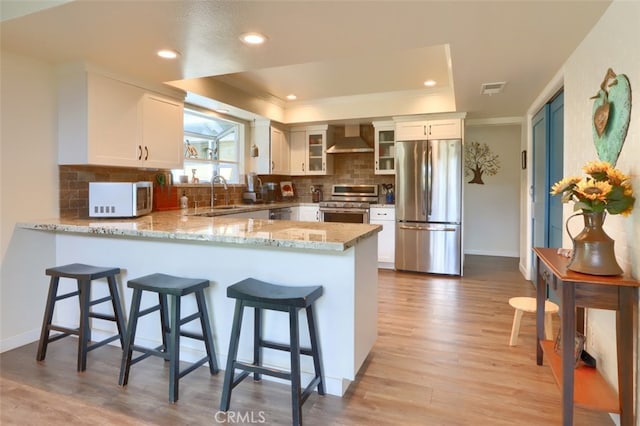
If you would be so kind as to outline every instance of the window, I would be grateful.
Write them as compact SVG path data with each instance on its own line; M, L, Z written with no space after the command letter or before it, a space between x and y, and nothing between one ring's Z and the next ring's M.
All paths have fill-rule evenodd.
M239 183L239 170L241 169L243 124L218 117L205 110L199 110L185 108L184 115L184 169L172 170L174 181L179 182L179 176L187 176L189 184L193 182L193 177L198 178L200 182L210 182L213 175L221 175L230 183Z

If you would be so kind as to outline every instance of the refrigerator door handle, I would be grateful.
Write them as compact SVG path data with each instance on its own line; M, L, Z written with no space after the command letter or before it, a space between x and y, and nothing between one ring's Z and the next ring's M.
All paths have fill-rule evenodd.
M426 154L425 150L422 150L421 167L421 172L422 180L421 178L422 190L422 214L425 218L429 218L428 217L427 213L429 208L428 205L427 191L428 191L430 186L428 164L426 158Z
M428 157L429 155L428 162L428 208L427 213L429 218L432 214L432 202L433 168L433 163L432 158L433 154L430 143L428 146Z
M453 232L457 231L455 227L437 226L420 226L400 225L399 228L405 230L429 231L436 231Z

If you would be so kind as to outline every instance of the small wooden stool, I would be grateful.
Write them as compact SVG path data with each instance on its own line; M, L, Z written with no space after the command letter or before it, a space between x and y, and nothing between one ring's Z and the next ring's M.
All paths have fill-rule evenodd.
M317 386L319 395L324 395L324 388L319 339L315 322L313 304L322 294L323 290L322 286L302 287L293 287L276 285L249 278L227 287L227 297L236 299L235 309L224 381L220 407L220 411L229 411L232 389L252 372L256 381L260 380L263 374L291 381L292 425L302 425L302 405ZM262 336L262 312L266 309L289 313L289 325L290 341L289 345L265 340ZM254 307L254 363L238 362L237 357L244 307ZM266 348L290 352L290 371L264 367L262 363L262 348ZM315 376L303 391L301 387L300 355L312 356L315 372ZM305 308L309 328L310 348L299 347L298 311ZM243 371L235 377L235 369Z
M536 298L532 297L514 297L509 299L509 303L515 310L509 346L516 346L518 337L521 319L524 312L536 313ZM545 318L544 322L545 336L547 340L553 340L552 319L552 314L559 311L558 305L546 299L545 304Z
M49 290L36 359L41 362L45 359L48 344L55 341L71 335L78 335L77 372L86 371L87 352L119 339L122 347L124 345L125 321L117 288L115 276L120 273L120 268L102 267L75 263L46 269L45 274L51 277ZM80 308L80 318L78 328L73 329L54 324L52 324L54 309L57 301L74 296L78 296ZM115 322L119 333L101 341L90 344L91 338L91 331L89 318L95 318ZM106 277L110 295L99 299L91 300L91 282ZM57 294L60 278L69 278L77 281L77 291L59 295ZM113 315L92 312L91 306L111 301ZM59 331L57 335L50 336L51 331Z
M214 375L218 372L218 368L214 345L205 298L204 291L209 285L209 280L185 278L156 273L128 281L128 287L133 289L132 304L120 371L119 382L120 386L126 386L128 382L129 372L132 365L150 356L158 356L169 362L169 400L172 404L178 400L179 390L179 379L204 364L208 362L210 374ZM159 310L163 344L155 348L144 347L134 344L138 318ZM207 355L181 372L179 368L180 335L186 337L203 341ZM181 317L181 297L195 293L198 311L184 318ZM139 309L143 290L157 293L159 298L159 304L143 310ZM202 335L182 330L181 326L197 319L201 322ZM144 353L133 359L133 351ZM169 310L168 295L173 299Z

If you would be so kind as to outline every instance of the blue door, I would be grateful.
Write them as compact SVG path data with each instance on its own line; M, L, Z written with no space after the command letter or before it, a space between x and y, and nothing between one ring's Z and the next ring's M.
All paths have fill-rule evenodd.
M549 163L549 183L550 185L562 179L563 175L563 147L564 111L563 94L562 92L554 98L549 105L549 141L548 145ZM548 247L562 247L563 221L563 208L560 196L549 196L548 231Z
M563 135L564 125L563 95L561 91L541 109L534 117L532 121L533 156L532 169L533 176L532 199L532 239L533 247L562 247L563 226L561 197L555 196L550 196L551 185L561 179L563 175ZM534 286L537 275L533 253L532 256L532 265ZM549 299L558 302L556 295L548 292Z

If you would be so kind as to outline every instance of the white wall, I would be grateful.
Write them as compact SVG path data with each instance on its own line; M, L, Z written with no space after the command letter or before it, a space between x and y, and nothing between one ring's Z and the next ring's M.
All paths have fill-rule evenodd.
M10 349L38 339L48 282L43 272L46 267L55 266L55 246L53 237L41 239L44 243L33 244L33 235L26 231L15 229L15 223L35 218L58 217L58 186L56 128L56 97L53 70L48 64L2 51L0 59L1 164L0 221L2 266L0 272L0 352Z
M581 174L581 166L586 162L597 158L592 136L591 122L592 118L592 101L588 99L595 94L608 68L628 76L633 94L631 117L629 131L616 167L631 175L636 197L640 194L640 106L637 95L640 90L640 50L637 45L640 38L640 2L614 1L598 23L567 61L564 68L565 90L565 174ZM617 388L617 370L615 336L615 313L610 311L588 310L587 334L588 350L597 358L599 369L604 372L608 381ZM631 217L607 216L605 230L615 241L616 256L621 267L636 279L640 278L640 201L637 200ZM567 206L564 212L565 220L570 213L571 206ZM565 235L564 246L570 246L569 236Z
M632 92L640 90L640 50L637 45L640 38L640 2L635 1L615 0L592 30L568 59L564 66L530 109L531 114L541 106L540 99L547 99L558 89L558 81L564 81L564 175L582 175L581 167L587 162L597 159L591 128L593 100L588 99L596 93L608 68L612 68L616 73L626 74L630 81ZM599 369L611 385L617 389L617 367L615 333L615 312L589 309L587 323L587 349L597 360ZM614 239L617 260L626 272L636 279L640 279L640 201L636 201L635 209L629 217L607 216L604 230ZM625 143L616 166L631 176L636 198L640 192L640 105L635 95L632 104L630 125ZM565 221L572 212L573 205L566 205L564 212ZM566 232L563 238L563 246L570 247L571 242ZM637 400L636 412L640 412L640 404ZM528 262L522 264L529 270ZM575 230L579 231L579 223ZM636 375L636 388L638 380Z
M482 144L486 143L490 148L491 152L499 156L500 169L495 176L483 176L484 184L469 184L471 177L465 177L464 198L464 254L471 254L518 257L520 237L519 222L520 218L521 132L520 124L501 125L483 124L479 125L466 125L465 130L465 143L476 141Z

